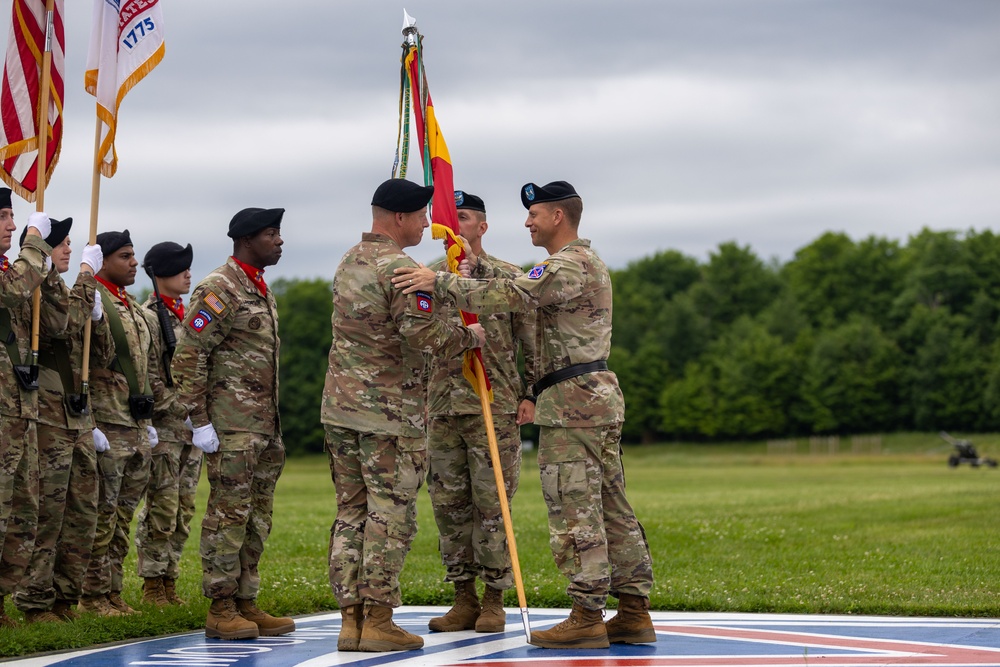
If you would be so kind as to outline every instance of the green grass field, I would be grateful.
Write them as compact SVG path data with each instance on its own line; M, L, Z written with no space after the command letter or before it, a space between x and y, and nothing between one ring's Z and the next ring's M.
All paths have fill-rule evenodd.
M1000 535L995 514L1000 506L1000 469L947 468L948 446L931 434L904 434L884 437L880 454L808 454L808 443L800 442L798 455L768 454L765 443L722 445L672 444L626 448L625 465L630 499L644 525L653 555L656 580L651 606L663 610L872 614L1000 617ZM336 503L325 457L291 459L277 487L273 530L262 564L261 606L274 613L299 614L336 608L327 580L326 551ZM191 604L162 611L143 606L144 615L119 619L85 618L67 625L41 625L0 631L0 655L8 656L202 628L208 602L201 596L197 539L208 486L203 479L193 534L186 551L179 591ZM535 456L524 459L521 485L512 505L526 599L530 607L569 607L564 581L552 563ZM404 604L449 604L452 590L443 579L428 496L422 491L418 507L419 531L402 575ZM126 600L134 604L140 597L141 581L135 577L134 550L126 563ZM1000 435L975 436L978 453L1000 458ZM513 589L506 597L507 606L518 606ZM7 613L20 617L8 600Z

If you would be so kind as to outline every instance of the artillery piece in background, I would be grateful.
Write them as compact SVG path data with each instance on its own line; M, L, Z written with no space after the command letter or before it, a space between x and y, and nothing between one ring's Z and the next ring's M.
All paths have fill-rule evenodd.
M948 467L957 467L962 464L968 464L972 467L986 466L994 469L998 464L996 460L988 457L980 457L975 447L971 441L963 439L956 439L952 437L946 432L942 431L940 435L943 439L953 446L956 451L948 457Z

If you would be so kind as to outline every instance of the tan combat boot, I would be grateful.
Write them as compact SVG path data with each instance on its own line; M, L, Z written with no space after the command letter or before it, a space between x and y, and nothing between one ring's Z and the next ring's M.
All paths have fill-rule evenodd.
M124 601L121 596L119 591L112 591L107 594L106 598L111 607L112 607L120 612L124 615L129 615L131 614L140 615L143 613L133 608Z
M475 580L455 582L455 599L454 606L443 616L431 619L428 626L431 631L440 632L451 632L475 629L481 610L475 586Z
M162 577L150 577L144 579L142 598L143 602L152 604L158 607L165 607L170 605L165 594Z
M78 604L79 611L83 613L90 613L102 617L116 617L125 615L122 612L112 607L105 594L81 597Z
M359 650L369 652L379 652L421 649L424 644L423 639L400 628L392 620L393 610L389 607L371 606L365 619L359 644Z
M531 632L530 644L544 648L564 648L573 649L596 648L606 648L610 646L602 615L602 610L587 610L574 603L569 618L548 630Z
M363 604L356 604L341 608L342 623L337 645L338 651L358 651L364 622Z
M237 610L235 600L231 597L214 599L207 614L205 631L206 637L230 640L243 639L256 639L259 635L257 624L243 618Z
M176 590L176 579L170 578L165 575L162 579L165 597L170 605L185 605L186 601L178 596Z
M655 643L657 639L651 618L648 612L649 602L648 598L626 594L621 594L619 599L617 615L605 623L609 643L625 643L629 644L646 643Z
M53 605L52 612L63 620L68 621L77 620L80 616L72 607L75 601L67 600L57 599Z
M503 605L504 591L487 585L484 591L481 613L475 623L475 632L486 633L503 632L505 628L506 614Z
M25 620L27 624L46 623L62 623L63 619L49 610L29 610L24 612Z
M278 636L296 631L293 619L286 617L275 617L259 609L253 599L236 599L237 609L242 617L258 625L259 636Z

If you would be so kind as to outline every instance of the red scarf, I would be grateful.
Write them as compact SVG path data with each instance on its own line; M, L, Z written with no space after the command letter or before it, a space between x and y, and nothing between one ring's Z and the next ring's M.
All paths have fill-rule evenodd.
M267 292L267 287L264 281L263 276L264 270L256 267L251 266L241 261L234 257L232 258L243 270L251 281L258 289L263 296L266 296Z
M8 258L4 255L0 255L0 272L6 272L9 268L10 264Z
M184 314L185 310L182 298L179 297L175 299L171 297L161 295L161 299L168 309L176 315L178 319L182 322L184 321Z
M129 307L129 303L127 297L127 293L124 287L119 286L109 282L99 276L95 276L97 281L106 287L111 294L118 299L127 307Z

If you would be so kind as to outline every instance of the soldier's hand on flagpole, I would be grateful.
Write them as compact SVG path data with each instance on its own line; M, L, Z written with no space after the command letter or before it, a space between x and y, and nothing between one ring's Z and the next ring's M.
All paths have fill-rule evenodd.
M100 429L95 427L92 432L95 451L99 453L107 452L110 448L110 444L105 434Z
M526 424L533 423L535 412L535 403L527 399L523 399L519 405L516 416L516 424L519 426Z
M156 430L152 425L147 425L146 429L151 448L157 446L159 442L158 438L158 434Z
M99 272L103 264L103 253L101 245L86 245L83 250L81 256L80 272L88 271L93 274Z
M101 298L101 294L99 290L95 290L95 303L91 313L91 320L96 323L100 321L103 317L103 307Z
M458 271L459 275L463 278L471 278L472 265L468 259L463 259L459 264Z
M482 348L486 346L486 336L485 331L483 327L480 323L476 322L468 325L468 328L474 332L475 332L479 340L479 343L477 347Z
M217 433L212 424L209 423L203 426L194 428L192 435L192 444L199 449L208 454L214 453L218 450L220 443Z
M426 267L422 263L415 267L401 267L394 270L395 277L391 279L393 285L398 289L402 289L404 294L409 294L418 291L433 292L436 280L436 272Z
M32 228L34 228L36 233L43 239L47 238L51 232L51 221L45 213L41 212L35 212L29 215L27 224L28 226L27 234L32 234Z

